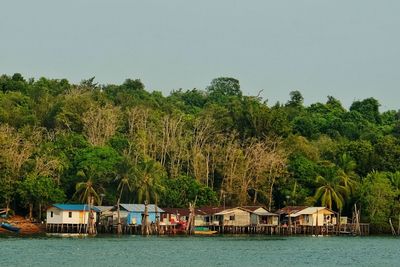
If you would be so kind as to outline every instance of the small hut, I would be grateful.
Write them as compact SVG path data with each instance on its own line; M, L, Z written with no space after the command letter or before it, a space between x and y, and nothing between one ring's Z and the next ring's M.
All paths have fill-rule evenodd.
M128 225L141 225L142 221L145 211L145 204L120 204L120 215L122 223ZM157 216L160 217L160 214L165 212L163 210L153 204L147 205L148 211L148 223L155 223ZM117 221L118 214L117 216L117 204L111 210L113 213L113 219L115 226L118 222Z
M336 220L335 213L331 210L325 207L309 207L302 210L292 214L290 214L290 216L293 222L300 226L317 226L336 225Z
M235 208L227 209L217 213L214 215L219 222L220 227L221 226L249 226L250 224L251 211L241 207L237 207Z
M55 204L47 209L46 216L46 230L53 232L86 232L89 223L90 209L88 205L84 204ZM91 209L96 214L100 212L100 210L93 206ZM93 223L97 222L96 221L97 216L93 216Z
M220 225L219 218L216 214L225 210L225 208L224 207L220 207L206 206L207 207L203 207L196 209L195 224L195 226L218 226Z
M243 206L244 209L251 211L251 225L256 226L277 226L279 221L279 215L268 211L268 210L261 206Z

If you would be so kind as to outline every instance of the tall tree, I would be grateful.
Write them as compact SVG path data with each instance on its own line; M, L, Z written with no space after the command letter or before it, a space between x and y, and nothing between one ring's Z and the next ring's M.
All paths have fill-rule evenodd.
M135 185L138 201L141 202L144 200L148 203L152 200L156 202L158 200L159 194L165 189L161 183L161 179L165 174L160 164L153 160L148 160L146 161L140 162L137 166L135 177Z

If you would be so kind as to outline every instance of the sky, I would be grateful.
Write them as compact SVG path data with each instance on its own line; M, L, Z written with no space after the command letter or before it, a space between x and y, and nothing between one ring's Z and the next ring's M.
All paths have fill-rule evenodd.
M256 95L262 90L260 95L271 105L278 101L285 103L289 98L290 91L298 90L304 95L306 105L316 102L325 102L328 94L337 98L348 108L353 101L373 97L379 100L382 110L400 109L400 15L400 0L371 1L367 0L282 0L278 1L262 0L204 0L200 1L178 0L148 0L144 1L126 0L25 0L2 1L0 9L0 74L10 74L18 72L28 77L68 78L73 84L94 76L100 84L121 84L126 78L141 79L147 89L161 91L167 96L174 89L205 89L215 77L234 77L240 81L244 95Z

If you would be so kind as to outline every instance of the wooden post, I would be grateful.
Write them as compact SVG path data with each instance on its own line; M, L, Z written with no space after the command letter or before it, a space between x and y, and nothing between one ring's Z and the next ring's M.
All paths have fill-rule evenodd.
M155 206L155 210L156 222L156 226L155 230L157 234L160 234L161 230L160 232L160 216L158 212L158 205L157 207L158 203L157 198L156 196Z
M193 205L190 201L189 206L189 215L188 222L186 228L188 234L194 234L194 220L195 216L194 203Z
M91 235L95 235L96 233L96 231L94 223L94 215L92 205L93 207L93 196L89 197L89 202L88 200L89 206L89 215L87 229L86 229L88 234Z
M120 215L120 196L117 201L117 234L121 234L122 232L121 218ZM122 189L121 192L122 194Z
M396 232L392 223L391 217L390 219L389 217L389 222L391 229L393 237L394 236L396 236Z
M400 215L399 213L398 224L398 228L397 235L399 235L400 237Z
M317 237L318 233L318 226L319 228L318 221L318 207L317 209L316 224L315 234Z
M144 215L142 221L142 225L141 229L142 231L142 235L146 235L146 236L150 234L149 228L148 217L148 204L146 200L145 202L145 206Z

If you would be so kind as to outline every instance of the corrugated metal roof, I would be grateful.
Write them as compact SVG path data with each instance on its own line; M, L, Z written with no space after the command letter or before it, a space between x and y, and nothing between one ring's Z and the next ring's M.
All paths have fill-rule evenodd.
M203 215L212 215L216 213L220 212L226 209L228 209L228 206L227 208L219 207L212 207L206 206L208 207L203 207L196 209L196 213L203 213Z
M254 212L253 213L260 216L278 216L278 214L273 213L266 211L259 211L257 212L258 211Z
M267 210L262 206L240 206L244 208L245 208L245 209L253 212L261 208L262 209Z
M143 204L120 204L121 208L122 208L130 212L144 212L145 208L145 205ZM155 212L155 205L153 204L149 204L148 207L148 212ZM164 210L160 209L162 208L157 207L157 212L160 213L164 213Z
M54 204L53 206L61 210L76 211L87 211L89 210L89 206L86 204ZM100 210L96 207L94 206L93 205L92 210L96 212L100 212Z
M278 211L275 212L278 214L290 214L288 213L292 214L296 213L308 207L306 206L287 206L283 208L278 210Z
M114 206L94 206L97 208L102 212L111 210L113 207Z
M307 215L314 214L318 212L322 214L334 214L334 212L325 207L308 207L296 213L290 215L290 217L297 217L301 215Z
M277 216L278 214L273 213L268 211L268 210L261 206L243 206L241 207L247 210L248 210L257 215L264 216L273 215Z
M241 207L237 207L235 208L227 209L217 213L214 214L217 215L224 215L232 213L234 213L234 211L238 209L246 212L250 213L252 212L248 210Z

